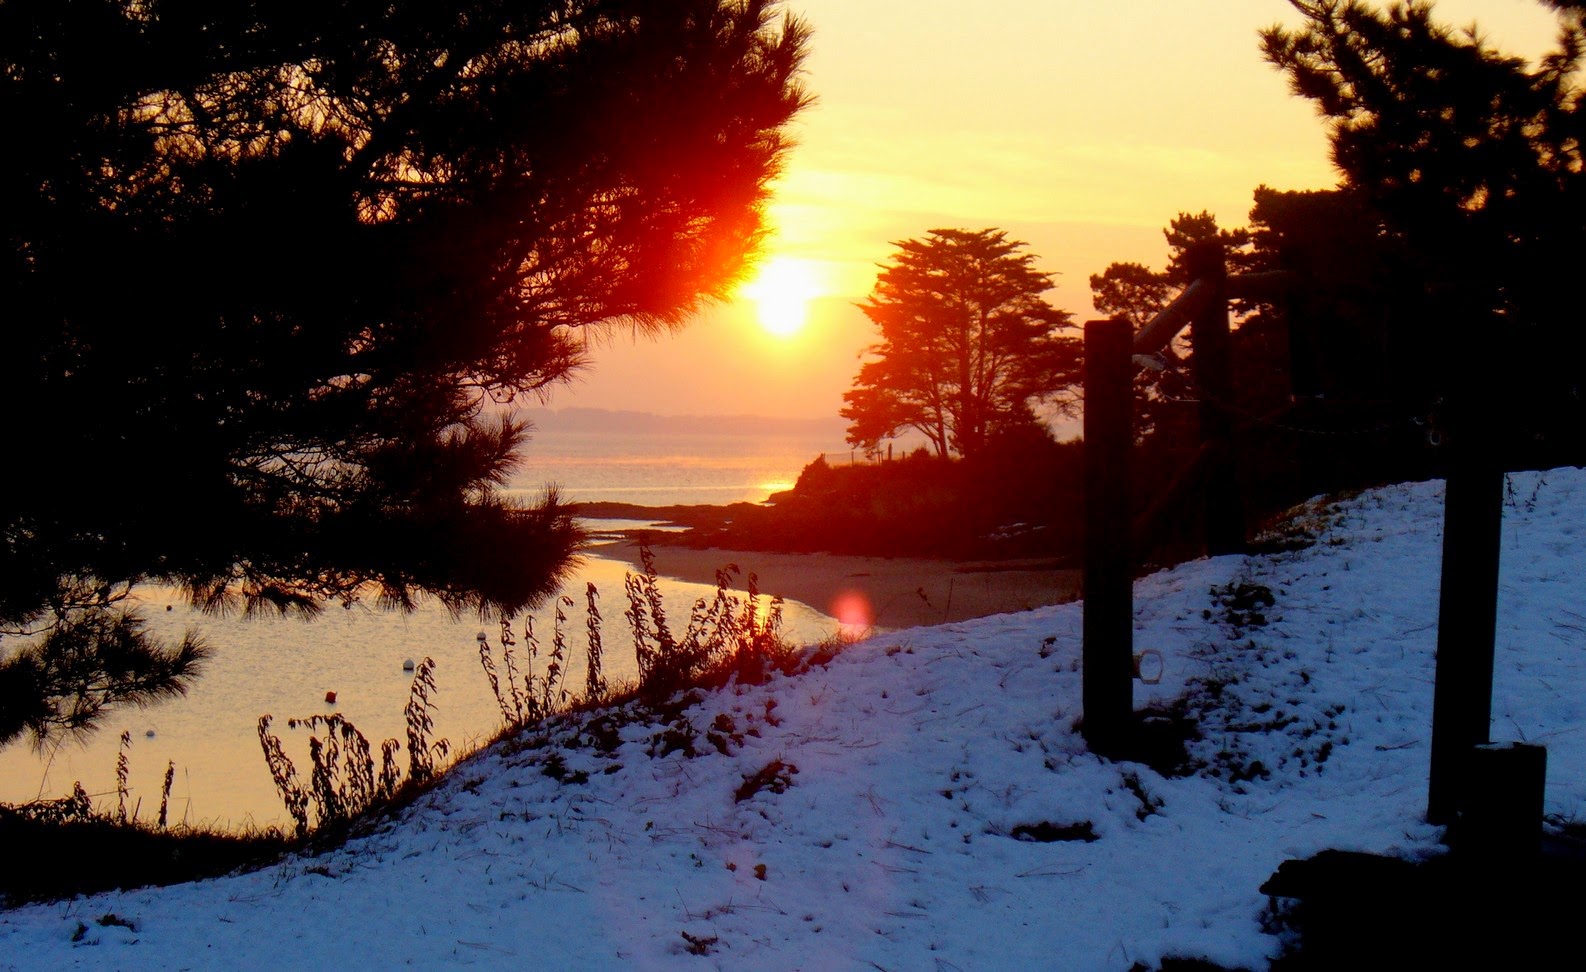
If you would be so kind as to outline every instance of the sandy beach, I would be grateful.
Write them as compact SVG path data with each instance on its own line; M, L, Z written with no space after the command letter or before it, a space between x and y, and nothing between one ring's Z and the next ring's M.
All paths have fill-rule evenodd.
M804 603L855 627L894 629L954 622L1064 602L1078 597L1081 570L1058 569L1045 562L1002 562L956 563L937 560L759 552L662 546L654 549L658 573L705 584L714 584L716 571L729 563L738 565L745 574L756 573L761 591ZM588 552L639 565L639 545L626 540L591 547Z

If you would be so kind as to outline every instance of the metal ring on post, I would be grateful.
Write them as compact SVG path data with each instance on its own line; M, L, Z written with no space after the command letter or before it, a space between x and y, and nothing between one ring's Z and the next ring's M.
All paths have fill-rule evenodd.
M1133 655L1133 673L1135 678L1147 685L1159 684L1165 671L1165 659L1161 651L1154 649L1143 649ZM1150 676L1143 674L1147 658L1154 659L1154 674Z

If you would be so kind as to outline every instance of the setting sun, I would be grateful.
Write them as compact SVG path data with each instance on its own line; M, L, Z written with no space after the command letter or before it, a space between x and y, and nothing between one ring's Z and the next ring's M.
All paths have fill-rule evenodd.
M809 261L786 257L776 257L763 262L755 278L743 288L742 294L755 302L760 323L771 334L784 337L794 335L807 321L809 300L819 295L820 290L813 266Z

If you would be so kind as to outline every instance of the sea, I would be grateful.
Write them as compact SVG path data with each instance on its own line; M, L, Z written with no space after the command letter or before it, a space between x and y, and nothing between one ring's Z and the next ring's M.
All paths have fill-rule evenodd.
M498 670L504 667L498 618L452 615L434 603L405 615L362 603L328 608L318 618L213 616L191 609L176 590L146 584L133 595L152 632L173 638L193 629L211 645L214 653L186 696L144 708L116 709L93 735L36 749L23 740L0 751L0 804L63 797L79 782L101 808L155 821L167 770L174 774L166 812L170 823L202 824L236 830L290 824L267 770L259 740L259 719L266 714L301 775L307 776L308 730L288 728L288 721L336 711L354 724L375 746L388 737L406 742L404 712L414 674L406 666L434 659L434 737L446 739L454 755L489 740L503 727L503 714L479 660L482 634ZM682 418L594 409L539 410L524 413L534 432L506 493L531 501L553 487L564 500L621 502L651 506L756 503L792 486L804 465L824 453L830 462L848 460L840 420L793 420L750 417ZM532 615L539 656L529 659L522 617L512 624L516 665L543 676L560 609L567 648L564 684L575 698L582 694L587 677L588 584L596 585L606 680L616 685L636 678L637 667L625 619L624 577L632 568L619 561L588 555L559 597ZM838 622L810 606L790 601L784 608L784 634L811 644L837 632ZM715 589L662 576L669 616L684 619L696 599L713 597ZM593 531L648 525L646 521L588 521ZM117 786L117 767L124 756L126 786Z
M823 455L830 462L853 462L854 454L843 445L845 423L840 419L777 419L747 416L703 417L665 417L641 413L574 408L557 411L542 409L520 413L531 426L531 438L509 491L530 499L548 484L555 484L563 496L574 500L619 502L653 506L762 502L774 493L792 488L803 466Z

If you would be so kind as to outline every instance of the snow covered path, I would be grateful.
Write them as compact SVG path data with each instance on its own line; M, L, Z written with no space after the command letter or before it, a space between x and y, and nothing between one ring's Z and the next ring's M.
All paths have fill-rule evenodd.
M1281 945L1261 928L1266 901L1257 889L1282 861L1330 847L1411 854L1435 852L1439 831L1423 823L1441 528L1441 483L1379 489L1300 518L1315 542L1288 553L1196 561L1139 581L1136 591L1136 647L1161 650L1167 665L1161 685L1136 687L1137 705L1186 697L1204 737L1191 746L1202 772L1180 779L1090 756L1072 725L1080 713L1079 604L885 635L799 676L708 694L654 722L588 716L556 726L552 748L500 746L464 765L390 825L337 851L236 877L0 911L0 969L469 966L602 969L1126 969L1176 955L1261 968ZM1581 820L1586 802L1586 473L1516 474L1505 521L1493 738L1541 741L1549 747L1548 813ZM95 922L110 913L133 927Z

